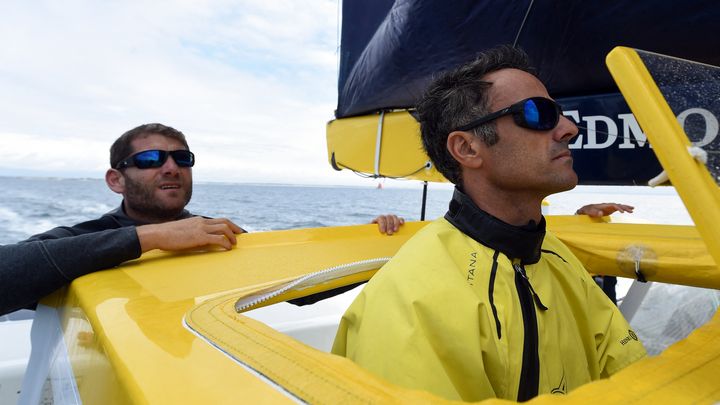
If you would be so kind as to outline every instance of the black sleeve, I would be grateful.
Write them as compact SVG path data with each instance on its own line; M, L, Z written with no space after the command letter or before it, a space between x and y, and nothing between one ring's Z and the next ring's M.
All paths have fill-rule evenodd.
M30 306L47 295L78 277L96 271L116 266L123 262L137 258L142 254L135 227L126 227L72 236L68 236L69 228L58 228L16 244L0 246L0 315Z

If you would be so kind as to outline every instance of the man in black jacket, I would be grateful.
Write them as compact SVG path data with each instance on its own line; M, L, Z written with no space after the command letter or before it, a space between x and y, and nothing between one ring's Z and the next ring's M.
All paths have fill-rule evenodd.
M124 197L120 207L96 219L68 227L62 226L34 236L16 244L0 246L0 316L21 308L34 307L38 300L82 275L116 266L126 261L136 259L143 253L153 249L161 249L171 251L214 245L229 250L236 242L235 234L246 232L227 218L212 219L194 215L184 209L192 197L192 167L195 161L183 133L171 127L156 123L142 125L125 133L114 142L110 150L110 166L105 177L108 188ZM397 231L405 220L393 214L377 216L371 223L377 223L380 232L390 235ZM328 295L319 295L312 299L300 300L296 304L312 303Z
M214 245L229 250L236 242L236 235L245 231L227 218L211 219L193 215L184 209L192 196L192 169L194 158L182 132L161 124L146 124L128 131L115 141L110 150L110 168L106 173L106 182L109 188L124 197L120 207L96 219L68 227L58 227L13 245L0 246L0 315L22 308L33 307L39 299L82 275L116 266L126 261L138 258L144 252L154 249L160 249L172 251Z

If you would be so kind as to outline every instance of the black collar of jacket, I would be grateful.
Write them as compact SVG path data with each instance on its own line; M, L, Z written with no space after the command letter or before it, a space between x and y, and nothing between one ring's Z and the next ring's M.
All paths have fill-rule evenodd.
M520 259L523 264L533 264L538 262L540 258L542 245L546 229L546 223L543 216L538 225L531 224L521 227L510 225L482 210L463 192L456 188L449 206L449 210L445 215L445 219L471 238L488 247L498 250L511 259Z
M149 223L135 220L129 217L126 213L124 209L124 199L119 207L103 215L111 218L122 227L145 225ZM178 220L195 216L188 211L189 210L184 209L181 213L175 220Z

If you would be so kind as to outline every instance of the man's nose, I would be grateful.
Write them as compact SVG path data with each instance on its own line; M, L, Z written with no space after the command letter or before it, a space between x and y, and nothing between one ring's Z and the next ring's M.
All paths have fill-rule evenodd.
M553 137L556 141L560 142L564 141L568 141L574 137L578 134L579 130L575 123L564 115L560 115L560 118L558 124L553 133Z
M165 173L176 173L179 171L179 167L172 156L168 156L161 169Z

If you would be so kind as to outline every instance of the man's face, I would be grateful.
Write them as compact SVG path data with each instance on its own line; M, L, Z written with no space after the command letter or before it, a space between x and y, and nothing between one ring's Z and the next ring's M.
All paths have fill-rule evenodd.
M175 219L179 216L191 198L192 192L192 172L190 167L179 167L170 155L162 166L157 168L140 169L133 166L122 170L125 189L123 193L126 213L133 218L140 219L150 222L162 222ZM147 136L136 138L131 144L134 153L147 150L156 149L170 151L186 149L180 141L157 134L152 134Z
M495 120L499 141L484 151L483 166L486 177L498 190L523 193L543 197L555 193L572 189L576 186L578 179L572 166L573 162L568 146L569 140L578 133L578 127L563 115L554 129L547 131L535 131L518 126L511 115L506 115ZM521 70L511 69L504 69L487 75L483 79L493 83L489 96L491 112L497 111L524 99L538 96L550 98L544 85L534 76Z

